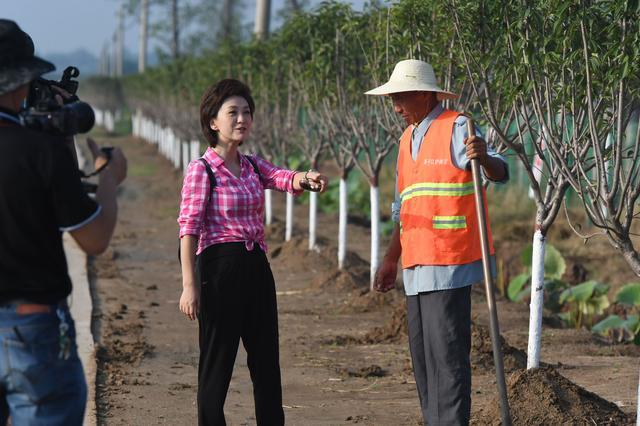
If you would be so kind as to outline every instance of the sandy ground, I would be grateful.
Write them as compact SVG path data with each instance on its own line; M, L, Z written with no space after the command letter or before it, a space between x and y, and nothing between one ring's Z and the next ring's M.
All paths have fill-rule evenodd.
M151 146L130 138L102 138L99 142L122 146L129 157L130 175L120 194L120 220L110 251L90 263L98 369L96 396L98 424L196 424L197 324L184 319L177 307L180 290L180 272L177 260L177 210L181 177ZM366 293L367 265L357 256L351 255L351 276L336 276L331 254L338 223L335 216L320 215L319 231L324 249L321 254L309 255L304 249L306 206L296 206L297 232L293 242L282 245L282 224L275 224L270 231L271 263L277 282L285 414L289 425L416 425L422 422L410 364L406 337L402 332L402 291L380 296ZM612 411L617 407L596 408L613 420L601 424L632 424L635 410L640 350L627 345L610 346L599 341L586 331L544 327L542 359L563 376L616 405L633 417ZM251 385L244 352L240 349L226 405L227 422L231 425L255 424ZM495 420L495 381L491 364L484 360L480 342L474 356L472 418L476 425ZM527 305L498 301L502 332L510 346L526 350L528 319ZM521 410L518 424L526 424L528 410L542 410L526 392L537 392L531 376L523 390L513 375L513 396L524 395L530 406L522 408L515 399L515 410ZM349 226L350 249L367 261L369 238L365 227ZM477 324L487 324L486 305L481 288L473 291L473 315ZM282 217L284 198L275 197L275 217ZM586 417L577 424L592 424ZM520 362L514 352L513 364Z

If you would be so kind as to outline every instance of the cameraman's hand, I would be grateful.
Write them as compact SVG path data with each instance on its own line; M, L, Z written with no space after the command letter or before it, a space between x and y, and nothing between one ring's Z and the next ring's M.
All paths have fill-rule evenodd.
M60 87L54 85L50 85L51 89L59 93L54 96L59 105L63 105L65 100L73 96L73 95L68 92Z
M111 152L111 159L109 160L106 154L102 152L94 140L90 138L87 138L87 143L94 159L94 165L95 169L102 167L105 163L110 162L106 170L111 172L118 186L126 177L127 173L127 161L121 149L119 148L114 148Z

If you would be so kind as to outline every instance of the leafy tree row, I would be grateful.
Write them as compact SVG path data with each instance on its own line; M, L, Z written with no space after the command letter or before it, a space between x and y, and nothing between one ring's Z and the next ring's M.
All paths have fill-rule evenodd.
M640 16L638 0L572 0L564 2L549 0L486 1L468 0L402 0L389 7L374 4L362 12L355 12L347 5L329 1L310 13L297 13L266 42L223 43L213 53L183 58L122 81L128 104L176 130L185 139L199 138L197 104L205 87L224 76L242 79L253 88L257 104L255 144L274 160L284 164L298 152L313 166L323 148L336 161L344 181L356 166L370 179L373 206L380 165L402 129L385 99L363 97L362 92L385 81L398 59L419 58L432 63L444 87L462 95L451 107L472 114L487 128L486 137L499 148L517 157L530 180L537 209L533 239L529 367L539 365L545 237L563 206L567 190L571 187L583 202L584 210L597 229L589 234L575 228L586 239L602 235L619 251L636 274L640 275L640 259L636 240L640 183L640 133L637 124L640 89ZM372 245L372 271L377 252Z

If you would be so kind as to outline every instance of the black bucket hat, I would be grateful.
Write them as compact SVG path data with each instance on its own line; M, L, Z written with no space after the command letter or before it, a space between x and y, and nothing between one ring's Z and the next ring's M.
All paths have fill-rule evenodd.
M54 70L55 66L51 63L35 56L34 55L34 46L31 37L23 31L20 28L16 23L10 20L0 19L0 95L10 92L25 84L30 82L43 74Z

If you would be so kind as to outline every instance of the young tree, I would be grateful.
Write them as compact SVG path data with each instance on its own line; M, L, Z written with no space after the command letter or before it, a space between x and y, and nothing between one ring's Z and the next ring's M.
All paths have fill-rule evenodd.
M637 216L634 206L640 193L638 182L638 134L628 137L625 133L633 110L637 107L638 79L638 11L625 2L566 2L561 5L551 1L519 2L505 4L481 3L451 0L449 6L460 41L460 55L469 75L482 115L493 129L497 138L516 154L529 177L537 209L535 224L528 362L528 369L539 366L542 315L545 236L558 214L568 188L574 189L583 202L587 215L624 257L636 273L640 274L638 255L630 237L632 222ZM543 162L542 185L538 183L531 160L535 155Z
M370 186L371 238L370 285L373 286L375 273L378 269L379 253L380 220L379 189L379 176L384 160L396 144L401 130L397 118L383 99L368 97L356 107L344 110L345 116L346 133L353 135L352 148L356 165L367 178ZM359 152L363 154L359 156L354 153Z
M308 163L311 169L318 169L320 157L325 150L328 139L328 133L324 123L314 109L317 107L317 95L314 96L312 84L307 80L301 77L301 73L294 72L292 76L292 81L295 92L301 94L300 125L299 137L294 138L294 142ZM318 193L314 192L309 192L309 250L316 249L317 210Z
M360 151L360 146L353 143L353 137L351 133L347 131L348 127L344 114L345 108L344 104L333 104L326 100L323 103L319 112L327 127L328 135L328 148L340 172L339 193L339 224L338 247L338 268L343 269L346 257L347 239L348 197L348 187L347 183L349 175L355 166L355 159Z
M544 277L544 251L546 234L557 216L569 184L560 170L560 164L551 161L543 152L543 146L548 145L553 135L544 133L532 123L533 116L531 106L538 94L530 89L529 80L521 74L519 66L522 55L514 44L513 22L521 22L523 10L529 10L524 4L478 3L468 1L450 0L448 4L459 41L459 56L468 73L471 88L482 116L494 131L490 133L502 144L515 153L529 178L536 206L535 229L533 240L530 329L529 333L528 368L539 366ZM535 153L543 160L545 185L540 185L534 176L532 161ZM556 117L555 105L546 104L544 112Z

